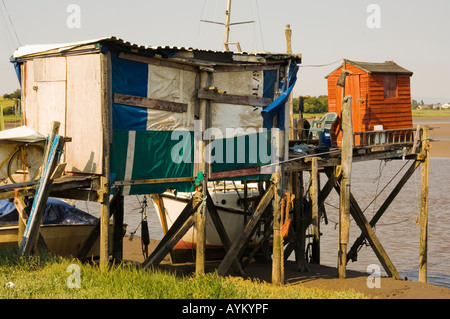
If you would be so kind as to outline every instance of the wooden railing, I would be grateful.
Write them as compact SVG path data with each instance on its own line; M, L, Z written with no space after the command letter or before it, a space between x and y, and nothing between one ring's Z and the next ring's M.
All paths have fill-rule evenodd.
M354 145L363 147L370 146L401 144L408 144L413 143L416 135L416 129L412 128L410 129L401 129L381 130L377 131L355 132L354 135Z

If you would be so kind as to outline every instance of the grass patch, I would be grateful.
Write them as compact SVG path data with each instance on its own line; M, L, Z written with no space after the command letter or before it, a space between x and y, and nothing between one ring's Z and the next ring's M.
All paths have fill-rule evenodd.
M360 293L350 290L338 292L319 288L306 288L299 286L289 286L277 287L264 282L233 277L223 277L213 273L197 276L181 276L155 269L146 271L132 264L122 264L113 266L107 271L100 270L96 265L84 264L78 261L45 255L32 256L28 257L21 256L16 248L0 250L0 298L11 299L331 299L359 299L368 297ZM80 270L80 288L68 288L67 281L73 273L68 272L68 266L76 264ZM11 288L9 282L14 284Z
M323 117L326 113L303 113L303 118L306 119L312 119L317 118L319 119ZM298 119L300 115L295 113L293 117Z
M450 110L412 110L412 116L415 117L450 117Z

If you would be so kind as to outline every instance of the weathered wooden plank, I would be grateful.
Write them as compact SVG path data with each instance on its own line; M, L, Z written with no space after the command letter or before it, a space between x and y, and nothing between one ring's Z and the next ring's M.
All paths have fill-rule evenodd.
M240 177L244 176L257 175L261 174L261 171L259 167L258 168L254 168L237 170L220 172L212 173L210 177L211 180L219 179L223 178Z
M217 92L213 90L205 89L200 89L198 92L198 98L211 100L218 103L234 104L241 105L247 105L257 107L265 107L271 104L274 100L267 98L263 98L255 96L250 96L236 95L224 93Z
M263 65L218 65L214 66L214 71L219 72L236 72L255 71L275 70L279 70L280 66L279 64L265 64Z
M25 255L30 254L34 249L39 237L39 233L42 217L51 187L53 181L50 178L57 165L59 158L58 152L61 152L64 147L64 139L57 135L51 142L52 148L45 165L44 172L39 184L27 224L20 247L20 252Z
M176 178L156 179L139 180L131 181L116 181L113 185L119 186L138 185L155 184L168 183L187 182L191 182L195 181L195 177L182 177L180 178Z
M126 105L146 108L150 109L161 110L171 112L182 113L187 112L188 104L169 101L165 101L161 100L129 95L114 93L114 102L118 104L122 104Z

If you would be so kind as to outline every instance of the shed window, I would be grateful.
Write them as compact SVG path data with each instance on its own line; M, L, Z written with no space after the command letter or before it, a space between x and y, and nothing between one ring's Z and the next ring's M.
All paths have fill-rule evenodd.
M384 78L384 98L396 98L397 96L397 76L395 75L385 75Z

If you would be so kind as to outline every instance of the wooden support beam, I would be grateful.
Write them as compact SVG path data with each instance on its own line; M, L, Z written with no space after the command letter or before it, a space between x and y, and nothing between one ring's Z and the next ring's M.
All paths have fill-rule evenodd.
M111 116L112 112L113 97L112 92L112 68L111 53L109 52L100 55L101 77L101 110L102 132L102 173L100 179L100 197L101 197L100 212L100 268L106 270L109 263L109 230L110 208L110 191L111 187L110 180L110 155L112 139L112 120Z
M346 258L347 250L347 246L349 238L350 218L350 188L353 146L353 133L351 111L351 96L343 97L342 112L342 146L341 159L342 175L340 185L340 201L339 236L338 259L338 275L341 279L346 278L346 266L347 262ZM344 71L345 69L345 59L344 61ZM344 92L344 87L342 89Z
M301 171L299 172L292 172L293 176L292 182L293 190L295 196L294 201L294 215L295 233L285 250L285 256L289 256L291 252L288 251L289 246L292 242L292 249L295 249L295 258L297 266L300 271L310 271L305 257L305 233L304 229L306 229L305 225L304 217L303 200L303 172Z
M275 186L272 184L267 190L263 196L253 214L250 219L247 223L242 233L239 237L232 245L230 249L225 256L221 262L218 268L218 274L222 276L227 273L231 265L234 261L242 247L245 243L247 239L251 234L253 230L266 208L270 203L274 195L275 190Z
M208 89L200 89L198 92L198 98L203 99L207 99L218 103L222 103L242 105L247 105L255 107L265 107L269 105L273 102L273 99L257 97L255 96L251 96L235 95L231 94L223 93L213 90Z
M153 253L144 261L143 265L145 269L159 264L169 252L176 244L186 233L195 223L196 217L195 215L191 215L183 224L181 227L174 231L170 239L166 241L163 245L159 244Z
M422 164L421 171L421 195L420 218L420 238L419 261L419 282L427 282L427 271L428 229L428 193L429 171L429 150L430 146L429 135L429 128L426 126L422 128L422 148L425 152L424 157Z
M356 201L352 194L350 194L351 210L351 214L357 224L370 244L380 262L384 268L389 277L393 277L394 279L401 280L401 277L380 242L373 229L370 225Z
M111 202L110 208L111 212L109 212L113 215L114 225L113 234L112 251L113 259L120 262L123 258L123 248L124 226L124 196L118 195L115 201Z
M18 224L18 244L20 247L21 241L21 240L23 236L27 222L28 215L25 210L27 206L24 201L24 197L18 197L14 198L14 203L19 215Z
M175 102L171 101L167 101L149 98L115 93L114 96L114 102L118 104L140 107L151 109L166 111L170 112L183 113L187 112L188 104Z
M126 181L118 181L114 182L115 187L116 186L120 186L139 185L145 185L154 184L169 183L190 182L191 182L195 181L195 177L181 177L179 178L173 178L157 179L153 179Z
M272 267L272 284L279 285L284 284L284 279L282 275L283 274L284 262L282 254L283 250L283 241L281 229L281 223L280 219L281 215L280 211L281 205L281 197L283 193L282 182L283 175L281 173L281 166L278 164L276 173L274 173L272 179L275 186L273 201L273 244Z
M312 232L313 236L312 251L312 263L316 264L320 264L320 231L319 208L319 185L318 158L314 156L311 160L311 184L310 191L312 218Z
M30 207L26 205L23 197L18 197L14 198L14 203L19 215L18 226L18 244L20 247L21 243L21 239L23 238L24 231L27 224L28 214ZM48 252L48 248L44 239L41 233L39 233L39 236L38 241L36 247L38 252Z
M195 223L196 217L195 213L200 205L201 201L194 204L192 198L187 204L183 210L155 249L149 257L144 261L142 265L144 269L146 269L153 266L157 266L184 235Z
M362 236L368 240L377 257L388 275L389 276L400 280L401 278L398 272L380 242L373 229L373 228L367 220L364 214L358 204L356 200L350 192L349 196L350 208L350 212L353 218L358 226L362 232ZM340 195L341 189L337 184L335 187L336 192Z
M81 260L85 259L88 253L91 249L94 244L98 239L100 235L100 228L101 218L99 218L93 228L91 232L86 239L78 252L76 256L77 259ZM112 205L116 205L115 204L116 199L120 196L120 188L117 188L110 201L111 206ZM108 220L110 219L112 211L110 209L109 212Z
M303 208L302 206L303 211L301 217L301 223L296 228L298 229L295 234L295 235L288 244L285 250L285 255L289 256L295 247L295 242L299 241L300 247L301 249L300 258L303 258L303 264L299 265L299 270L304 271L308 271L308 267L304 258L305 254L305 232L311 221L312 211L311 213L312 208L311 201ZM318 198L318 207L321 207L324 203L326 199L331 192L335 186L336 181L335 174L335 169L332 167L328 167L325 171L328 177L328 181L320 191ZM298 193L303 194L303 189ZM298 260L296 264L299 264ZM300 174L303 172L299 172Z
M207 210L205 201L197 211L196 216L196 228L197 232L196 251L196 274L202 274L205 272L206 248L206 214ZM211 154L208 151L207 144L211 144L211 140L207 137L203 136L201 142L201 154L202 154L199 165L200 170L203 172L203 177L200 194L204 200L207 196L208 184L211 170L210 163ZM203 135L207 129L211 128L211 111L211 101L207 99L204 99L203 104L204 110L203 114L204 118L202 120L204 130L201 135ZM210 72L203 71L201 75L204 84L208 87L212 85L213 81L213 74Z
M54 139L50 141L51 146L47 155L47 159L44 166L44 170L37 189L36 193L24 233L20 247L20 252L24 255L28 255L34 251L39 238L42 216L45 209L46 203L49 196L53 180L50 179L57 165L60 158L60 154L64 147L65 139L57 135L57 129L54 135ZM54 127L59 127L59 123L54 122ZM51 132L55 132L54 128Z
M164 235L168 232L169 227L168 227L166 211L163 198L160 194L152 194L151 196L153 201L154 201L158 208L158 211ZM170 260L173 261L172 249L169 253L170 257Z
M373 228L384 213L410 178L419 166L421 162L419 160L415 160L408 169L405 174L400 180L377 211L373 216L369 223L372 228ZM363 244L365 236L362 233L355 241L347 255L347 260L357 261L357 254L360 248Z
M377 257L384 268L387 274L395 279L400 280L402 279L400 275L381 244L373 229L370 225L356 201L352 194L350 193L351 210L350 211L352 216L359 227L364 234L366 239L368 240Z
M225 250L225 253L229 251L231 247L231 243L227 234L224 226L221 220L213 201L210 195L209 191L207 191L207 198L206 200L207 210L212 221L217 231ZM238 258L235 258L234 263L236 268L243 277L244 272L240 263L239 262Z

